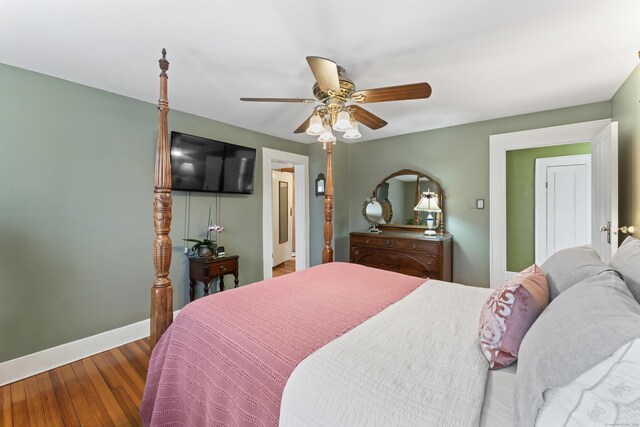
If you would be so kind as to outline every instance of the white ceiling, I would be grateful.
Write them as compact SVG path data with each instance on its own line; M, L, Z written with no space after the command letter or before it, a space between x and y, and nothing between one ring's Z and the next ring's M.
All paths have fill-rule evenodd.
M434 89L430 99L371 104L363 106L390 123L376 132L364 128L361 141L513 115L608 100L638 63L637 51L640 47L640 0L552 0L531 1L495 0L348 1L328 0L313 2L296 0L174 1L0 0L0 61L130 97L155 103L158 96L158 60L162 46L167 48L170 65L169 95L171 108L185 111L267 134L306 143L315 142L313 137L291 133L313 111L310 104L241 103L239 97L311 97L313 78L304 56L313 55L331 58L344 67L359 89L428 81Z

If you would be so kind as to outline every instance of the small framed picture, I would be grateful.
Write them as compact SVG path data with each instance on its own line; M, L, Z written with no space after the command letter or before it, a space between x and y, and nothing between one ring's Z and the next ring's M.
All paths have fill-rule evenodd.
M226 254L224 246L218 246L217 249L217 256L220 257L224 257Z

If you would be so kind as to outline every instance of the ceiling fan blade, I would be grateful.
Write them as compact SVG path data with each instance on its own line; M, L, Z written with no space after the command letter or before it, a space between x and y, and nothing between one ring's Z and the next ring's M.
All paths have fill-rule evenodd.
M309 116L293 133L299 134L297 133L302 133L306 132L306 131L309 126L310 120L312 116Z
M340 92L340 85L338 73L338 68L335 62L321 57L309 56L306 59L322 92L326 92L329 90L336 92Z
M352 96L357 102L364 103L382 102L391 101L417 99L421 99L428 98L431 94L432 90L430 85L425 82L418 83L396 86L378 88L359 91L356 91ZM356 100L360 97L364 98L361 100Z
M280 102L301 103L314 103L319 101L314 99L296 98L240 98L241 101L258 102Z
M370 112L356 105L352 105L348 107L352 112L353 116L355 120L374 130L379 129L387 125L387 122Z

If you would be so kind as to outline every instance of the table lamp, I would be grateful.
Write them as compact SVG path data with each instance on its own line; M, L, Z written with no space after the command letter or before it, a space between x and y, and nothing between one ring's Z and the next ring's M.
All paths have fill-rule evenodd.
M434 220L432 213L440 214L441 210L437 203L437 194L430 192L423 192L418 203L414 208L414 211L424 212L428 212L427 219L427 230L423 233L426 235L432 236L436 234L435 230L433 229L437 227L437 220Z

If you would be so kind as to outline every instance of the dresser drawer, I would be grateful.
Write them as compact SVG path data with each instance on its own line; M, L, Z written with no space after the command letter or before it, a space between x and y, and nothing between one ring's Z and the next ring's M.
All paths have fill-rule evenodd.
M395 240L395 247L398 249L403 249L419 251L432 254L437 254L439 251L439 243L437 242L409 240Z
M392 239L384 238L376 236L351 236L351 245L356 246L374 247L387 248L393 248L395 241Z
M439 278L439 265L437 256L429 255L417 256L413 256L411 252L400 251L391 253L371 248L352 248L350 262L358 264L425 278Z
M232 272L237 269L237 259L232 259L226 261L213 264L209 264L207 267L209 276L220 274L224 274Z
M451 261L452 255L452 236L448 234L443 236L437 236L427 239L421 231L384 231L380 234L371 234L364 232L350 232L350 251L349 258L350 262L372 267L420 277L451 281L452 277Z

